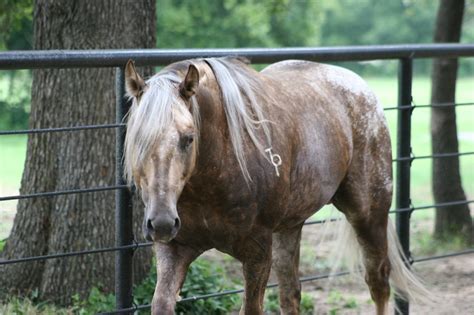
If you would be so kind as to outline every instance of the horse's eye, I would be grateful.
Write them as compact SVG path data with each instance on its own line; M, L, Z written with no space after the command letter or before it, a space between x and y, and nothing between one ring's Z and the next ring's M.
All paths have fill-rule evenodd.
M194 137L191 133L190 135L185 135L180 138L180 148L183 150L185 150L189 148L193 142L194 141Z

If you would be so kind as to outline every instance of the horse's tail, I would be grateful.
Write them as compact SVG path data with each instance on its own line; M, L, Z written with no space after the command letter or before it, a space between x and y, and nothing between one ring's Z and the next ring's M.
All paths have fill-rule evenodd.
M435 303L435 297L406 265L407 258L404 254L392 223L389 218L387 230L388 248L388 255L391 266L390 281L391 286L397 296L403 299L419 304L431 304ZM341 270L342 260L346 261L344 265L349 268L350 272L362 278L365 273L364 259L362 251L352 227L343 215L342 221L338 222L337 235L337 244L333 247L332 264L332 273L334 274L336 270Z
M393 225L389 219L387 230L388 246L388 254L391 265L391 271L390 280L396 294L400 297L418 304L431 304L435 302L435 299L433 293L429 291L421 281L407 266L406 263L408 260L403 251Z

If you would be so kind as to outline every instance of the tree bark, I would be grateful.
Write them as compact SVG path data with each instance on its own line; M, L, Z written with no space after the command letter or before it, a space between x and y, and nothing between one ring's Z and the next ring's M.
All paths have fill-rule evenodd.
M34 49L100 49L123 48L155 48L155 0L132 1L122 0L36 0L34 6ZM4 259L9 259L114 246L114 191L107 191L20 200L12 231L2 254ZM114 185L115 129L96 130L32 135L28 137L27 156L20 190L22 194L37 192ZM34 128L115 123L115 68L95 68L91 69L57 69L33 71L32 97L30 127ZM25 294L38 288L41 298L67 305L74 294L87 295L93 286L101 286L106 292L114 289L114 253L104 253L8 265L0 268L0 281L3 291ZM140 280L149 270L151 262L151 250L138 250L135 254L135 280ZM143 211L134 211L134 227L137 238L141 236L141 223Z
M462 186L459 163L459 157L433 159L432 186L435 203L463 200L467 200ZM467 205L445 206L436 208L436 218L434 236L439 239L447 239L457 236L468 242L472 242L472 221L468 204ZM455 106L433 107L431 111L431 126L432 148L433 154L458 152L458 144ZM431 100L432 104L454 103L458 63L458 59L435 59L433 63L432 78L432 89ZM464 6L464 0L441 0L438 12L434 37L434 42L459 42L460 38Z

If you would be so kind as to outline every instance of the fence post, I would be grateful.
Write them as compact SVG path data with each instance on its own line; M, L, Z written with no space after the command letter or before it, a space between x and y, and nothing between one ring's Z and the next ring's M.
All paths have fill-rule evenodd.
M412 107L406 107L398 110L397 125L397 158L396 181L396 209L408 209L411 207L410 186L411 150L411 121ZM412 104L412 82L413 62L412 58L402 58L399 65L398 100L398 106L406 106ZM411 211L404 211L396 213L396 230L405 256L410 260L410 221ZM397 298L395 302L397 307L395 314L409 315L409 306L408 302ZM410 262L407 262L407 267L410 267Z
M115 284L116 308L118 309L131 307L133 302L132 292L133 276L132 271L133 253L133 249L117 250L115 257ZM116 190L115 200L116 202L115 216L116 232L115 238L116 242L116 246L121 246L133 244L133 224L131 195L128 188ZM116 69L116 123L122 123L124 117L128 111L129 105L125 98L125 85L124 68L120 67ZM116 133L116 185L124 185L122 160L124 148L124 142L126 129L123 127L118 127Z

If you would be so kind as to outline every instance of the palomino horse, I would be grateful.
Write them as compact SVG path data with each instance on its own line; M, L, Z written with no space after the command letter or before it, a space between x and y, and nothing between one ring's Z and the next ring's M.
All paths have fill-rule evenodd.
M140 77L130 60L126 67L126 86L133 103L128 119L124 165L128 181L137 185L146 206L143 227L146 238L155 242L158 276L152 307L153 314L172 314L189 265L204 251L215 248L242 261L245 289L241 314L262 314L263 298L272 263L279 282L281 314L299 314L300 284L298 278L299 246L303 222L324 205L331 203L345 215L361 248L366 280L378 314L386 314L390 291L389 277L398 290L410 298L424 295L423 288L405 267L387 223L392 194L391 147L388 128L379 102L360 77L343 68L304 61L284 61L269 66L261 72L256 72L241 58L209 58L183 61L169 65L146 82Z

